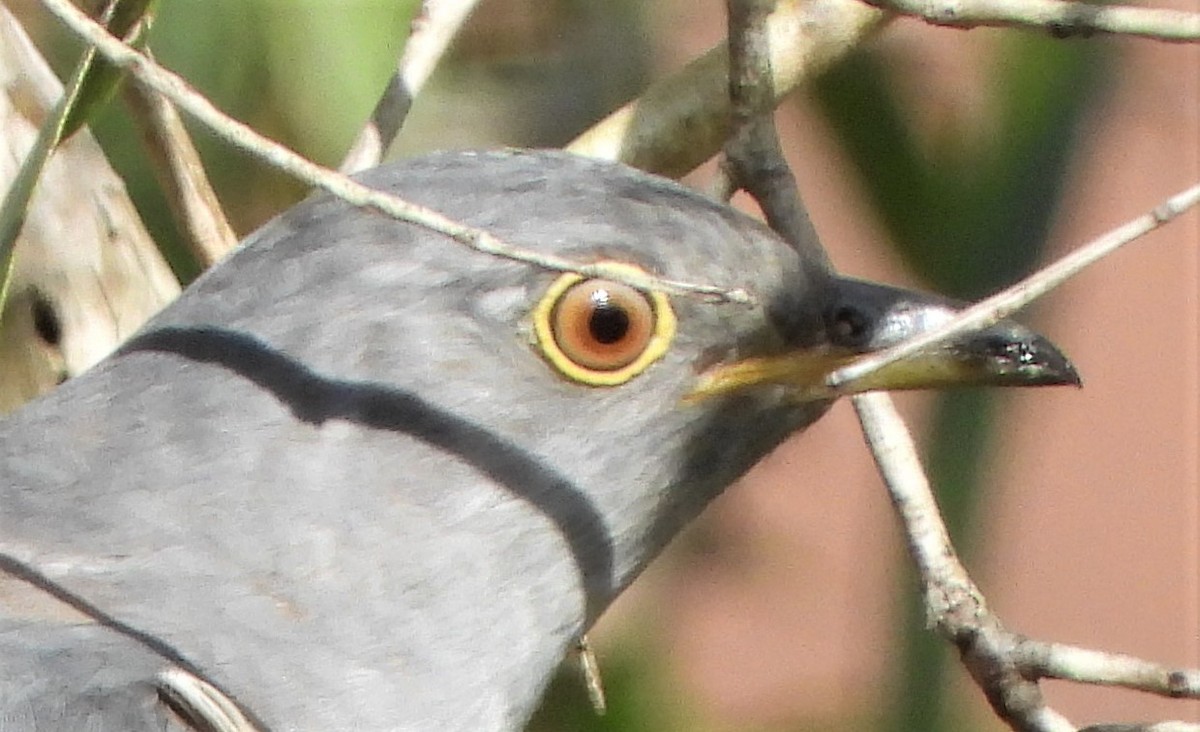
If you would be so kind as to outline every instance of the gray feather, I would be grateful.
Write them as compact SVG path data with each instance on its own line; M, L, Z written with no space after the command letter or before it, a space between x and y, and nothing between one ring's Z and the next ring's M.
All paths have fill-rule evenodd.
M814 337L822 276L755 222L674 185L621 167L557 153L442 154L368 173L364 180L523 246L585 261L606 257L632 261L666 277L750 289L761 303L752 307L674 298L680 331L667 357L625 385L602 390L561 379L529 345L529 311L555 274L473 252L436 234L318 195L262 228L108 360L0 425L0 551L7 576L0 583L0 702L6 729L167 729L171 718L152 689L155 673L182 667L221 689L263 730L507 730L521 727L565 650L686 521L786 436L819 416L824 404L798 409L769 393L691 406L680 402L702 359L726 358L780 339Z

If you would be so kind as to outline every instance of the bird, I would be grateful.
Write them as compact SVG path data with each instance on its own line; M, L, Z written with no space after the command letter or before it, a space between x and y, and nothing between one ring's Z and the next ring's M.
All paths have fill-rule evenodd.
M814 235L789 244L757 220L676 183L617 164L551 151L503 150L436 153L368 170L359 180L534 252L607 268L608 278L554 270L474 250L420 226L317 193L257 230L107 359L0 422L0 728L7 730L515 730L523 727L561 660L606 607L705 506L778 444L821 418L836 396L804 387L849 358L884 348L947 319L959 305L946 299L835 274ZM1049 340L1009 320L879 372L869 389L1079 383L1075 368ZM633 284L621 272L742 290L751 296L738 303Z

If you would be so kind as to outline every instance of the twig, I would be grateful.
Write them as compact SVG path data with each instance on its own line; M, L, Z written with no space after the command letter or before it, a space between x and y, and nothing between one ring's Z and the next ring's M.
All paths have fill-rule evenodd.
M1172 698L1200 698L1200 671L1187 669L1173 669L1122 654L1110 654L1066 644L1024 640L1013 651L1014 659L1024 674L1031 678L1052 678L1097 685L1114 685Z
M1065 2L1061 0L863 0L875 7L921 18L932 24L959 28L990 27L1021 27L1045 29L1056 37L1086 37L1099 33L1125 35L1179 43L1200 41L1200 14L1167 9L1098 4L1093 2Z
M1010 315L1055 288L1080 271L1129 243L1165 224L1200 202L1200 183L1165 201L1153 210L1118 227L1079 248L1009 288L965 309L944 325L894 347L866 357L829 374L825 383L834 390L841 389L881 368L936 344L948 341L966 332L987 327Z
M801 202L795 179L784 156L775 125L772 102L774 98L771 47L768 22L775 3L770 0L728 0L729 93L731 116L736 132L726 145L721 177L730 179L717 184L729 190L736 188L744 189L756 200L770 227L801 254L805 266L828 268L831 263Z
M404 201L398 197L363 185L335 171L318 165L224 114L177 75L156 64L141 53L116 39L66 0L42 0L43 4L73 32L100 52L114 64L127 69L142 82L162 94L183 111L194 117L227 142L311 185L322 189L356 206L371 208L385 214L444 235L474 250L553 271L574 272L587 277L601 277L623 282L637 288L681 295L698 295L726 302L753 303L753 296L744 290L664 279L602 264L585 264L511 245L486 231L457 222L433 210Z
M246 718L233 702L222 692L204 680L178 667L173 667L160 672L155 679L155 685L163 698L197 729L207 732L258 732Z
M1011 663L1005 663L1003 631L987 609L984 598L957 557L909 433L888 395L877 393L855 396L852 400L873 455L903 529L908 549L921 581L928 623L940 634L958 646L967 669L984 690L998 715L1016 729L1034 732L1075 732L1071 722L1046 708L1038 685L1021 677ZM998 685L1008 691L1003 695L994 691Z
M356 138L339 168L342 173L350 174L378 165L398 133L412 104L452 40L479 0L424 0L414 20L396 69L370 118Z
M579 639L576 646L580 668L590 703L594 712L602 717L607 711L607 702L597 657L587 634L583 634Z
M986 602L957 557L918 458L912 439L887 394L862 394L851 399L903 527L910 555L919 572L930 626L958 647L964 664L1001 719L1022 732L1074 732L1075 728L1067 719L1047 706L1036 681L1042 678L1062 678L1150 691L1174 697L1200 698L1200 670L1168 670L1130 657L1031 640L1007 631L987 607ZM1124 725L1125 732L1167 729L1163 724ZM1196 732L1200 726L1171 723L1180 732Z
M728 81L728 53L723 43L689 64L678 73L652 85L638 99L622 107L569 144L567 149L584 155L621 161L648 171L672 177L680 177L718 153L732 130ZM770 99L757 112L773 108L797 87L834 63L884 24L891 15L854 0L781 0L766 20L772 78Z
M159 93L135 78L124 88L124 97L140 130L151 159L157 179L183 235L185 242L202 268L207 268L219 260L238 243L237 237L225 216L219 201L206 176L201 159L173 105Z
M1020 732L1075 732L1075 725L1047 705L1037 681L1049 677L1128 687L1171 696L1200 696L1200 671L1169 670L1137 659L1027 639L1007 631L987 607L985 599L957 557L909 433L886 394L855 396L854 404L897 513L903 524L911 558L918 568L929 625L959 648L964 665L1001 719ZM820 248L800 205L794 181L782 154L771 116L755 112L770 93L770 71L763 22L768 4L765 0L727 0L729 26L731 115L740 129L727 146L722 186L744 188L760 203L771 227L798 246ZM1156 221L1169 219L1179 212L1170 205L1157 212Z

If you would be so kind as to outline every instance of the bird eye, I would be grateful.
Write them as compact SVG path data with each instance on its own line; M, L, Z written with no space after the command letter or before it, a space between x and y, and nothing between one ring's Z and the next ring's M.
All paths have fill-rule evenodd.
M575 363L590 370L611 371L628 366L644 351L652 335L654 316L653 308L646 297L627 285L607 280L586 280L573 285L560 297L553 310L551 326L558 347Z
M626 284L606 279L588 279L575 274L568 274L559 278L546 293L533 316L539 346L549 362L570 379L591 385L608 386L624 383L642 371L665 353L674 334L675 320L666 297L660 293L647 294Z

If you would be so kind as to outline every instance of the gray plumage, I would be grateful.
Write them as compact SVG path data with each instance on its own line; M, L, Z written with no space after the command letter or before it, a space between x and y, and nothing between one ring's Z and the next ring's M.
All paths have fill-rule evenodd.
M839 287L819 256L799 256L758 223L668 182L617 166L556 153L442 154L370 172L364 181L494 233L516 245L580 260L628 260L669 278L747 288L760 304L745 306L674 297L679 332L664 358L621 387L588 387L561 378L531 346L530 310L556 274L468 250L428 231L318 195L263 227L108 360L8 419L0 427L0 729L173 729L182 723L154 688L155 674L180 666L221 690L263 730L512 730L523 725L567 648L680 528L770 449L824 412L825 402L797 404L779 386L685 405L698 370L713 363L826 342L828 311Z

